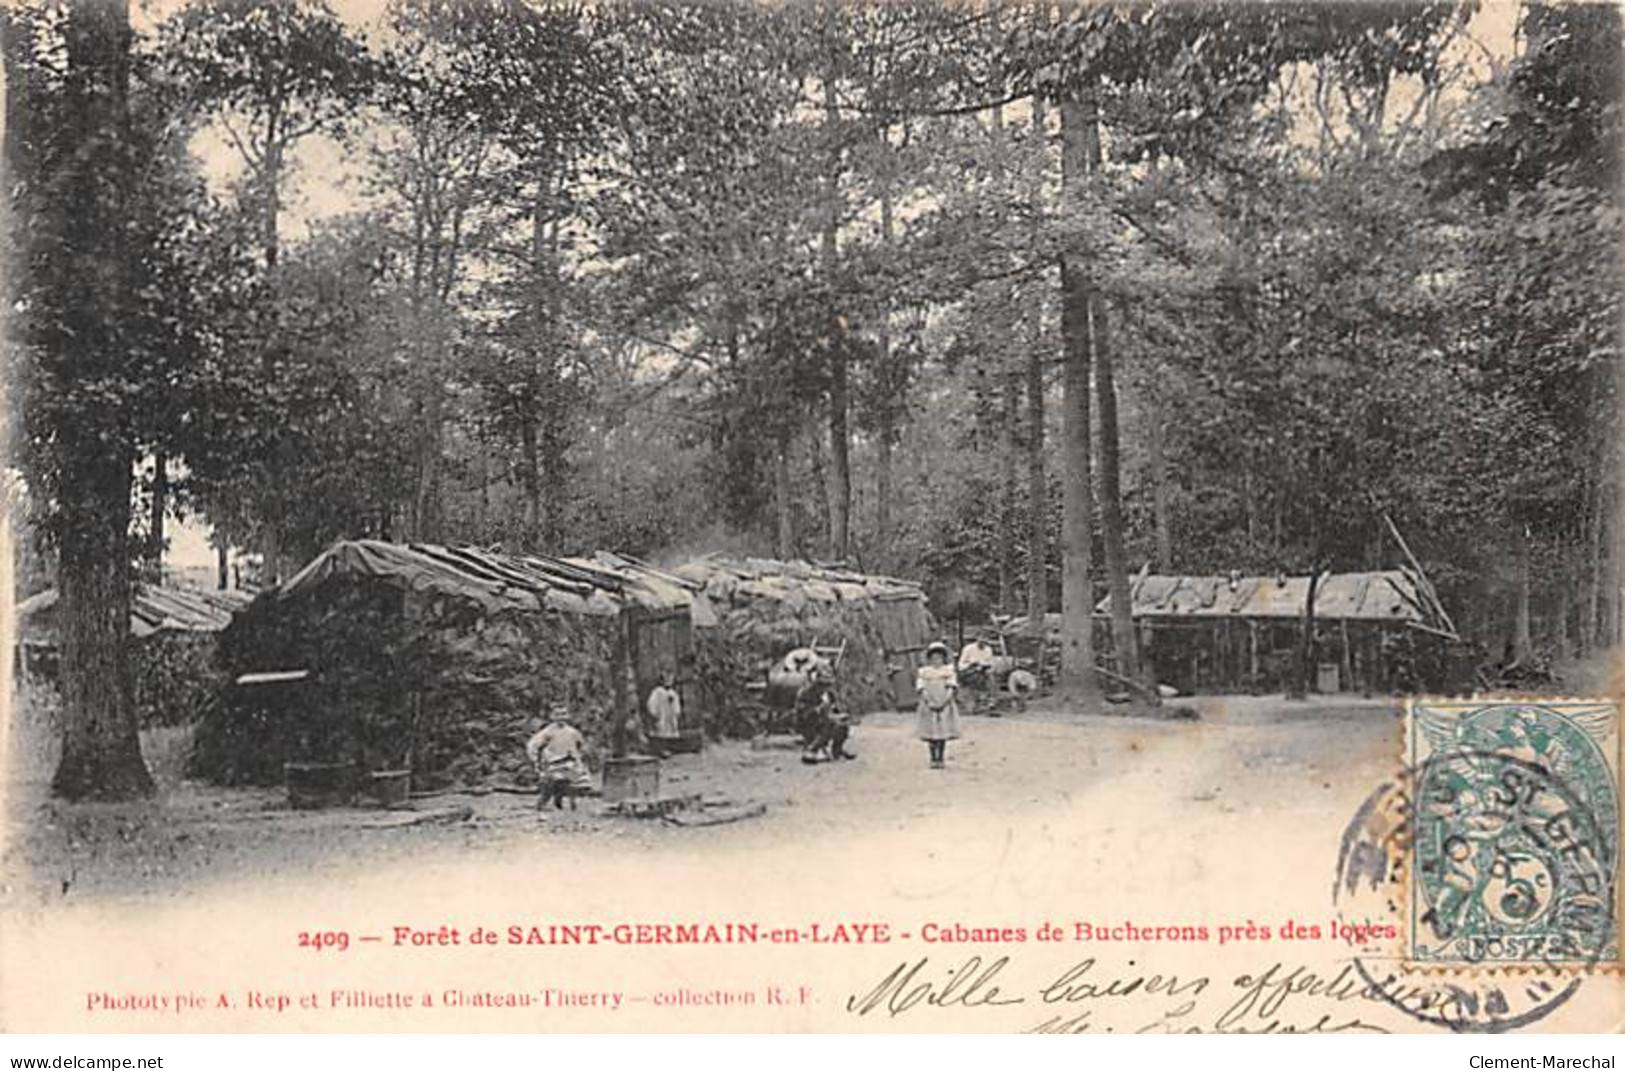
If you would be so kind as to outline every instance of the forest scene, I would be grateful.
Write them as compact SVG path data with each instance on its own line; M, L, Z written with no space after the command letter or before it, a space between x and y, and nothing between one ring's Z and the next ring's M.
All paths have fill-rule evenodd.
M288 578L337 539L466 545L562 556L609 550L662 564L713 552L840 565L921 584L939 621L1062 614L1061 688L1096 702L1094 612L1106 597L1117 674L1141 680L1128 590L1137 574L1288 576L1414 567L1428 578L1460 638L1509 663L1593 658L1620 640L1619 391L1621 13L1613 4L1551 3L690 3L667 0L200 0L190 3L20 1L4 6L8 479L19 599L52 584L62 592L63 755L53 782L60 795L122 798L152 790L138 747L126 629L132 583L159 575L169 517L206 525L221 552L254 554L266 586Z

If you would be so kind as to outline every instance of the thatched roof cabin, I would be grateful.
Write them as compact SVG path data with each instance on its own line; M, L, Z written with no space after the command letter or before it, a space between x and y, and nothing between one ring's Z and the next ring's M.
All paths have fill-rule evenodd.
M226 635L225 654L234 676L301 669L309 675L297 690L236 688L224 718L199 737L194 766L216 781L275 782L285 761L350 757L370 768L410 765L417 783L480 782L496 773L521 778L528 772L521 745L538 715L554 702L564 702L589 738L606 750L663 672L674 671L685 700L685 725L700 726L705 712L693 675L692 591L679 583L596 559L514 555L476 548L363 541L340 541L250 606Z
M767 668L794 647L820 647L842 651L838 687L843 702L855 713L912 704L912 673L926 644L937 636L923 587L910 581L803 562L709 556L689 562L672 570L676 576L699 586L717 616L717 626L698 629L700 653L712 677L736 680L761 679Z

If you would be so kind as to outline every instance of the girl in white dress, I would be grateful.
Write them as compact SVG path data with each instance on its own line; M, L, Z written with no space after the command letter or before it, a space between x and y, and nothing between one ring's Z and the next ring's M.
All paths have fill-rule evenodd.
M946 645L936 641L926 648L926 664L916 671L917 713L917 735L928 743L931 769L944 768L947 741L959 737L959 714L957 704L958 680Z

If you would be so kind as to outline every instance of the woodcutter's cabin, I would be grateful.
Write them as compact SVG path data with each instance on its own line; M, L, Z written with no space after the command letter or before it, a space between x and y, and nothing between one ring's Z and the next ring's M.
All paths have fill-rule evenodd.
M1297 674L1311 578L1307 576L1179 576L1142 573L1131 582L1131 602L1142 658L1149 660L1157 681L1187 693L1269 693L1289 690ZM1427 580L1408 570L1322 574L1314 588L1311 688L1322 693L1361 692L1376 694L1452 689L1463 674L1462 647L1448 615ZM1109 595L1098 603L1094 617L1095 649L1103 665L1113 666ZM1035 655L1024 616L1007 621L1002 628L1015 651ZM1060 614L1046 614L1045 664L1052 666L1060 639Z

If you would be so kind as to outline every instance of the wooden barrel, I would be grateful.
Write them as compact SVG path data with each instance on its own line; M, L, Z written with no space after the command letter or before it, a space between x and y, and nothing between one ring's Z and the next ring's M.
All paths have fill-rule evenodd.
M311 809L347 805L353 800L356 786L356 764L352 762L334 763L290 762L284 764L285 783L290 804L297 809Z
M665 738L663 742L668 753L698 753L703 749L704 741L704 734L702 730L690 730L682 732L678 737Z
M621 758L609 758L604 762L602 795L606 802L613 803L634 799L651 799L659 795L659 760L652 757L644 756L629 756Z
M411 773L409 769L374 771L367 776L363 788L368 798L386 808L395 808L408 806L410 802Z

